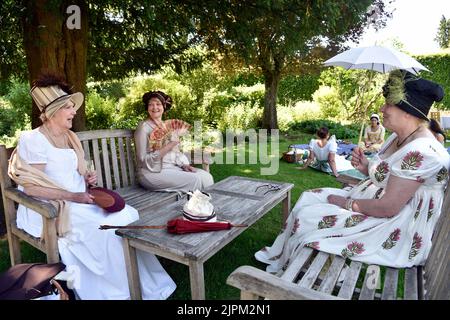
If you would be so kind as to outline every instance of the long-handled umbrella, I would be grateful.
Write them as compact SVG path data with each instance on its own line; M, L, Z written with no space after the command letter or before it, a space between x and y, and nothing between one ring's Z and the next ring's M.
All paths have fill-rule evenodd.
M118 226L102 225L98 228L102 230L113 229L167 229L168 232L174 234L181 234L202 232L224 230L230 229L232 227L247 227L247 224L233 224L227 221L219 222L204 222L192 221L181 219L168 220L167 225L145 226Z
M386 73L396 69L403 69L417 75L420 70L429 70L415 59L395 49L376 45L374 46L354 48L345 51L331 58L324 62L324 66L339 66L347 69L359 69L370 70L383 73ZM364 125L363 122L361 129L360 135L358 143L361 142ZM373 75L369 76L368 83L370 84ZM366 115L367 107L364 110L364 116Z

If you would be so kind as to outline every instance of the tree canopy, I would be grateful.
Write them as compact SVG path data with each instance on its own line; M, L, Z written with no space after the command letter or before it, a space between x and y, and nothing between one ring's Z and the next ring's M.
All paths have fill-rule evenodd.
M441 49L449 48L450 46L450 19L446 19L446 18L443 14L440 20L438 30L436 36L434 40L438 43Z
M64 76L68 82L74 85L74 90L85 93L85 85L88 77L97 80L116 79L125 77L131 73L142 72L151 72L171 63L177 68L198 64L200 60L197 56L184 52L198 42L189 12L186 8L187 4L182 1L166 1L162 0L150 1L141 0L135 1L95 0L91 1L79 0L24 0L20 2L12 0L4 0L0 5L2 27L0 31L0 54L2 58L0 65L0 77L3 81L13 75L29 79L30 83L43 71L49 71ZM67 21L71 16L67 9L72 4L80 9L80 28L71 30L67 26ZM84 105L79 111L74 124L74 130L83 130L85 125ZM33 127L39 125L37 107L34 106L32 115Z
M202 43L207 44L215 59L229 66L245 65L261 73L265 80L265 99L263 128L277 128L276 97L280 78L289 73L307 72L313 66L340 49L346 40L356 40L361 34L364 27L370 23L382 24L387 15L382 0L341 0L315 1L293 0L223 0L219 1L143 0L70 0L23 0L19 2L12 0L3 0L0 5L2 26L0 33L0 79L7 79L10 75L28 76L30 83L44 70L63 75L76 91L84 92L88 76L94 80L118 79L137 72L152 72L167 64L172 64L178 70L198 65L202 59L187 49ZM67 8L75 5L80 11L80 28L73 29L67 28L67 20L74 18ZM83 130L85 122L83 105L74 124L74 130ZM38 109L34 106L32 115L33 127L38 125Z
M307 72L320 61L338 51L347 40L357 40L362 33L364 27L371 23L375 23L379 26L388 15L382 1L360 0L309 1L293 0L258 0L248 1L231 0L215 2L200 2L195 5L200 7L198 16L196 20L199 34L210 49L220 53L226 66L233 66L239 63L249 66L258 71L264 76L266 90L263 123L264 128L277 128L276 99L279 80L284 74ZM373 6L369 11L369 4ZM372 18L376 12L376 19Z

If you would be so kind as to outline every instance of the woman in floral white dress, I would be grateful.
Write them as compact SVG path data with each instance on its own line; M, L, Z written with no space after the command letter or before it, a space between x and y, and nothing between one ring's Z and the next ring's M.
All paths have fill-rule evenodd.
M267 271L276 273L286 268L290 261L304 245L326 252L368 263L396 267L407 267L424 264L431 248L431 239L434 228L441 212L444 190L447 183L450 158L447 152L427 128L427 114L433 102L443 99L443 91L440 86L424 79L418 78L405 71L396 71L391 73L388 81L382 89L387 102L382 108L385 127L395 132L388 139L378 154L368 162L361 149L357 148L353 151L352 163L354 167L369 177L349 191L340 189L328 188L310 190L303 193L289 216L284 228L271 247L266 247L255 254L256 259L267 264Z

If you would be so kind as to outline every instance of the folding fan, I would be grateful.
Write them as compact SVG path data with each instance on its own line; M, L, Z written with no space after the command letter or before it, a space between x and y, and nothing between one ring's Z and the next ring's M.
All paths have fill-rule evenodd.
M184 135L188 132L191 127L192 126L188 123L182 120L176 119L171 119L164 121L164 124L168 131L176 133L179 137Z
M164 121L164 126L156 128L152 131L149 137L150 143L153 149L157 150L161 148L165 144L164 141L170 139L171 135L174 133L179 136L185 135L192 126L186 122L182 120L176 119L172 119Z

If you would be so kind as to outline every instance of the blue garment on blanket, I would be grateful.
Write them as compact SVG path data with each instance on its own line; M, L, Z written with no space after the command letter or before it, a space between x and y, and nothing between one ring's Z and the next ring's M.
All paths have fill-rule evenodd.
M353 149L354 148L358 145L354 144L348 144L340 142L338 142L337 154L340 155L350 155ZM310 149L309 144L293 144L289 146L289 148L304 149L308 150Z

